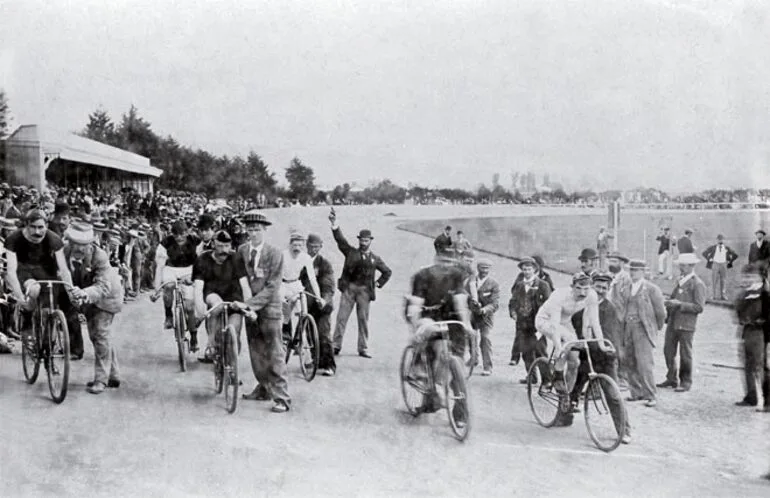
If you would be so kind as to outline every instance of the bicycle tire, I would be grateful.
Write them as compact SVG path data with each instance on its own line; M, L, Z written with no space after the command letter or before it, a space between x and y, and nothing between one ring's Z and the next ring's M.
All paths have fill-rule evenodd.
M588 387L585 394L584 409L586 428L591 439L598 448L605 452L610 452L616 449L620 444L625 430L626 412L619 387L613 379L605 374L597 374L588 381ZM611 403L607 400L614 398L619 408L616 414L612 414Z
M456 439L463 441L467 438L471 428L472 413L469 393L468 393L466 380L461 362L456 356L449 355L448 361L447 376L444 383L444 391L447 411L450 427Z
M556 424L559 414L560 397L565 395L556 392L551 383L553 371L548 358L540 357L533 362L527 374L527 394L531 410L538 424L544 427L549 428Z
M38 378L40 367L40 350L39 335L35 329L33 317L33 323L32 328L29 332L21 331L22 361L23 373L28 384L34 384Z
M225 330L222 346L223 382L224 386L226 406L227 412L231 414L235 412L237 408L239 384L238 367L238 359L237 338L235 329L232 325L228 325Z
M425 396L427 392L427 388L411 375L414 367L416 355L416 348L412 345L408 345L404 350L402 354L400 366L400 376L402 396L406 407L409 414L416 418L420 413L419 408L422 404ZM414 391L418 394L413 395Z
M67 394L70 369L70 354L69 333L65 315L61 310L54 310L49 314L46 333L48 344L48 350L46 355L48 362L47 374L50 393L54 402L58 404L64 401ZM60 368L55 360L60 357L63 360Z
M298 325L298 331L299 339L297 346L299 353L300 368L304 378L308 382L312 381L315 377L320 359L320 346L317 326L314 319L310 314L302 316Z
M182 372L186 372L187 368L186 361L185 343L184 318L184 310L182 306L177 305L174 309L174 333L177 346L179 366Z
M218 347L217 351L214 357L213 369L214 371L214 383L216 394L221 394L224 388L224 378L225 368L224 351L226 334L224 330L219 330L216 334L216 343Z

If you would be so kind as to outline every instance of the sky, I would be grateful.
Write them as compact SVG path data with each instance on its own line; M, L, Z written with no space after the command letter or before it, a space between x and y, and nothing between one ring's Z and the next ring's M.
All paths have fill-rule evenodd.
M0 5L0 87L6 91L15 124L37 124L68 131L82 130L94 109L105 108L115 121L134 104L156 133L220 155L258 153L280 178L295 155L314 170L318 185L329 187L346 182L363 186L386 177L398 184L474 188L499 174L501 184L508 187L512 172L546 173L569 188L613 188L656 187L673 192L770 185L770 2L763 0L513 0L382 1L378 0L179 1L1 0Z

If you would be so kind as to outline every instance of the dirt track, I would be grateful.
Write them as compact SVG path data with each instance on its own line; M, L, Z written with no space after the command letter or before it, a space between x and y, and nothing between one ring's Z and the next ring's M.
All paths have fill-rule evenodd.
M498 312L494 340L496 368L491 378L473 377L470 386L475 415L470 439L461 445L452 438L443 413L413 419L404 413L396 369L407 334L401 318L401 299L413 271L430 261L433 249L428 239L393 228L411 212L420 217L456 217L455 208L385 207L338 209L340 224L350 238L364 225L375 231L374 249L393 267L394 276L372 307L372 360L355 356L355 325L351 321L335 379L319 377L310 384L301 379L295 359L289 367L293 410L284 416L270 413L270 403L240 401L235 415L225 414L223 397L214 395L210 367L195 363L187 374L178 372L172 338L160 331L162 308L143 298L125 308L116 337L124 385L97 397L84 392L92 373L92 352L89 343L84 361L74 364L70 394L61 406L50 402L44 377L31 387L23 382L19 355L0 356L0 496L461 496L769 496L770 484L757 478L770 468L770 416L731 406L743 394L738 370L713 367L712 363L738 364L730 311L710 307L701 318L695 346L696 366L694 390L687 394L663 393L655 410L634 404L629 407L634 440L608 456L593 448L580 415L571 428L544 429L536 425L527 405L525 389L517 383L524 370L507 366L512 326L504 311ZM324 250L339 271L342 259L331 241L325 209L289 209L267 212L277 224L268 234L272 242L282 246L290 227L315 230L327 240ZM494 257L493 275L502 283L504 303L516 268L514 262ZM240 369L247 390L254 387L247 356L242 353ZM655 359L662 378L662 348Z

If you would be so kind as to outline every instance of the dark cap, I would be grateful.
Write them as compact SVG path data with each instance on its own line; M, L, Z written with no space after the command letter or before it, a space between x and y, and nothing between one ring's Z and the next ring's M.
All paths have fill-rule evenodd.
M212 229L214 226L216 221L214 217L210 214L201 214L198 220L197 228L200 230L205 230Z
M219 230L215 235L214 240L217 242L226 243L230 243L232 242L232 238L228 232L224 230Z
M592 282L607 282L609 283L613 281L613 276L606 272L597 271L592 273L591 278Z
M66 215L70 213L70 205L65 202L57 202L54 207L53 215Z
M761 233L764 237L766 234L766 233L764 229L759 229L754 233L756 234Z
M591 280L590 276L583 272L579 272L572 275L572 285L579 284L577 283L586 284L590 284Z
M523 257L518 264L519 269L523 269L524 266L529 265L533 266L536 270L537 270L539 266L535 260L533 258L529 257Z
M174 222L171 228L172 235L182 235L186 233L188 229L187 223L183 220L178 220Z
M319 235L313 233L309 233L307 237L307 244L323 244L323 241Z

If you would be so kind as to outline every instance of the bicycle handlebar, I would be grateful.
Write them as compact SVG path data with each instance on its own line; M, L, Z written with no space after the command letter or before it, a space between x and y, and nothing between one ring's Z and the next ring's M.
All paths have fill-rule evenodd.
M62 285L66 288L69 289L73 289L75 286L66 282L58 280L37 280L35 282L41 285L47 285L51 286L56 285Z
M569 341L562 345L562 351L568 351L574 348L578 348L587 349L590 342L591 343L602 344L606 347L606 352L611 353L617 352L612 342L605 338L599 339L595 338L593 339L580 339Z
M242 309L237 305L243 303L229 302L221 302L211 308L201 317L196 320L196 328L215 313L224 308L228 308L230 311L243 314L248 319L252 320L256 319L256 313L248 308Z
M460 325L463 329L466 337L470 337L474 335L474 330L468 327L466 323L458 320L445 320L441 321L434 321L421 325L415 332L415 336L424 333L426 329L433 329L432 332L440 332L444 334L449 331L449 325Z
M174 278L173 280L170 280L161 284L159 288L150 296L151 301L156 301L159 297L162 290L166 287L170 285L178 286L181 283L187 283L193 274L189 273Z

